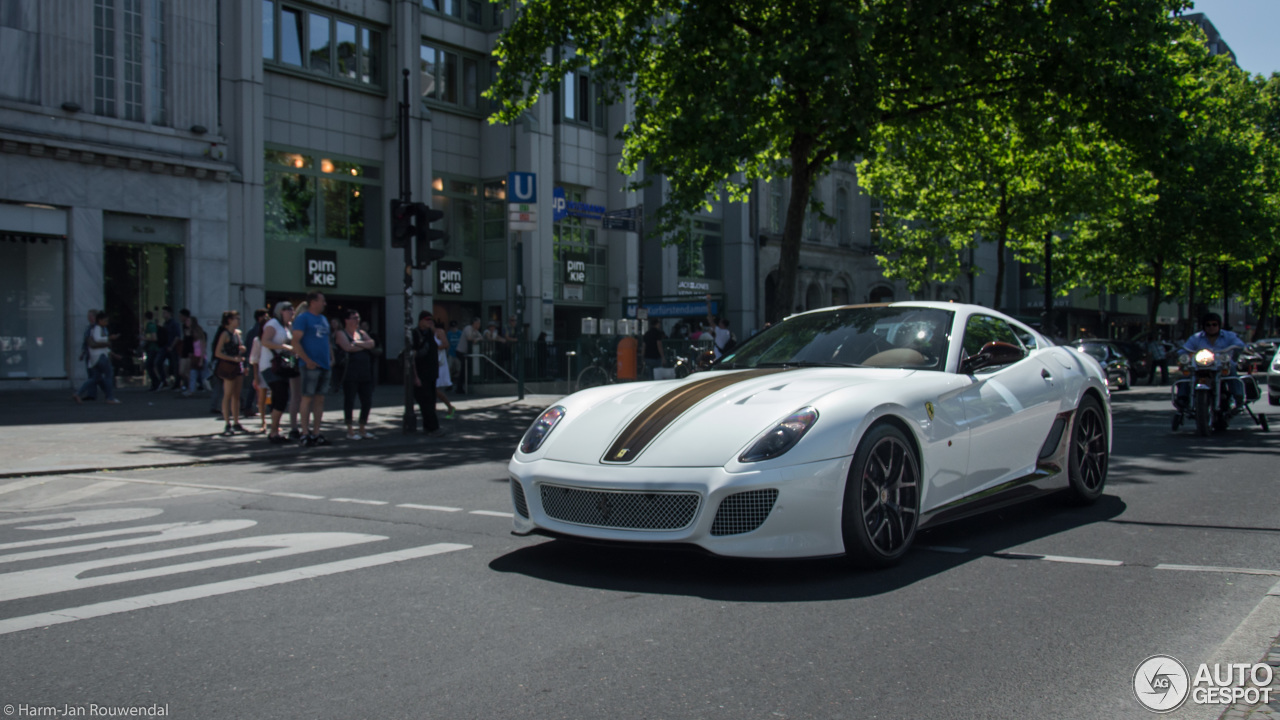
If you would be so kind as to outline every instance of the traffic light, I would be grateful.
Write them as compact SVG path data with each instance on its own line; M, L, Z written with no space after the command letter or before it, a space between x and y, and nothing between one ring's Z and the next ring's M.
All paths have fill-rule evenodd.
M409 240L414 234L413 224L414 220L414 204L402 202L398 199L391 199L390 204L391 210L392 232L391 247L396 248L407 248Z
M413 267L420 269L425 269L445 255L444 250L432 248L431 244L437 240L445 239L445 233L438 229L431 228L430 224L443 219L443 212L432 208L423 203L414 203L416 221L414 230L416 257Z

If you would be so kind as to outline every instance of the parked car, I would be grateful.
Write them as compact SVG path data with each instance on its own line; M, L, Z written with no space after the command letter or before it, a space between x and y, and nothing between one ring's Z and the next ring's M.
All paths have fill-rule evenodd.
M1149 377L1154 359L1143 343L1132 341L1113 340L1112 342L1124 355L1128 359L1132 377L1142 379Z
M1119 345L1113 341L1098 339L1082 339L1077 341L1075 347L1082 352L1098 361L1102 368L1109 387L1120 390L1126 390L1131 387L1133 378L1132 368L1127 357Z
M1280 405L1280 349L1277 349L1270 362L1267 373L1268 399L1270 405Z
M1266 373L1268 369L1268 362L1280 348L1280 338L1261 338L1248 344L1241 358L1240 371L1252 373Z

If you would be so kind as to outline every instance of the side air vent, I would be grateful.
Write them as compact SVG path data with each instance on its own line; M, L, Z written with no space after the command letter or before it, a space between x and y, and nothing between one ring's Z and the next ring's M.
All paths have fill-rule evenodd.
M530 517L524 490L520 483L517 480L511 479L511 487L514 507L519 516L526 519Z

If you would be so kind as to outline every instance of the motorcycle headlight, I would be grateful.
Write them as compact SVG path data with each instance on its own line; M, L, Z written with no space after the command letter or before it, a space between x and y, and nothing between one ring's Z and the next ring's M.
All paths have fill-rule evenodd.
M1208 349L1203 349L1196 352L1194 357L1196 365L1208 365L1213 364L1215 357L1214 353Z
M793 448L819 417L815 408L805 407L790 415L762 437L739 457L739 461L744 463L761 461L778 457Z
M1178 364L1183 365L1187 365L1191 363L1191 356L1187 353L1182 353L1178 355L1177 360Z
M519 447L521 452L527 454L536 452L545 441L547 437L565 414L565 409L561 406L554 406L544 411L525 433Z

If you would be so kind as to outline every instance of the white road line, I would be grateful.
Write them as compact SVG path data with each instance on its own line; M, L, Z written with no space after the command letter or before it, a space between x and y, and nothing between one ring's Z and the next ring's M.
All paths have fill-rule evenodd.
M971 551L967 548L956 547L948 546L920 546L920 549L938 552L956 554L964 554Z
M1244 574L1271 576L1280 576L1280 570L1215 566L1164 564L1157 564L1154 569L1161 570L1169 570L1199 572L1210 572Z
M126 508L122 509L96 510L73 510L35 516L19 516L0 519L0 525L21 525L20 530L56 530L132 521L162 514L164 510L157 508ZM61 522L44 523L48 520L61 520ZM26 523L43 523L29 525Z
M996 552L994 556L1009 559L1043 560L1053 562L1105 566L1124 566L1123 561L1101 559L1051 555L1045 555L1030 553L1008 552Z
M0 485L0 494L5 494L15 492L26 488L40 485L49 482L48 478L40 477L20 480L2 485Z
M443 506L414 504L410 503L397 504L396 507L410 509L427 510L431 511L450 512L461 512L462 508Z
M25 509L43 509L56 506L67 505L73 505L78 501L116 488L123 487L126 483L108 480L97 482L81 488L53 495L25 505Z
M0 635L59 624L181 602L331 575L344 572L467 549L472 546L450 543L440 543L431 545L300 568L291 570L155 593L49 612L0 620Z
M360 504L365 505L386 505L390 503L383 501L349 498L329 498L331 502Z
M99 542L0 555L0 564L107 549L162 542L216 534L235 532L255 526L258 521L250 520L216 520L218 521L169 523L63 536L48 537L0 545L0 550L8 550L71 543L83 543L89 540L104 540ZM142 536L120 538L120 536Z
M482 510L476 510L474 511L469 511L469 514L505 518L512 518L515 516L511 513Z
M314 500L322 500L327 499L323 496L313 495L301 493L281 492L273 492L268 495L275 497Z

